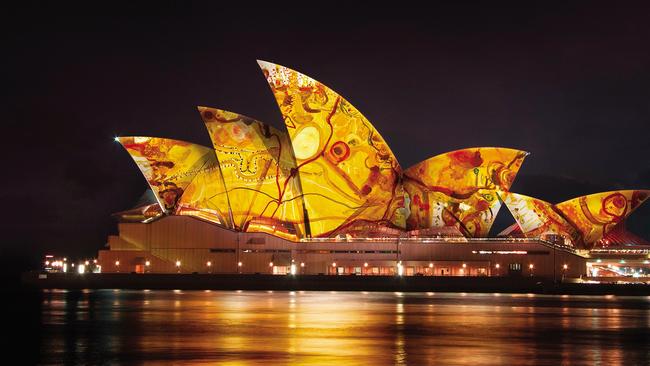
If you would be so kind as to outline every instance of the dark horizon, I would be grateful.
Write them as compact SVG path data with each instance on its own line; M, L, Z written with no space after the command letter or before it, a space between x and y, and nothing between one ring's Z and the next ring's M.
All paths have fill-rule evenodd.
M90 257L105 244L107 235L116 231L111 213L132 207L146 188L146 183L126 152L112 140L114 136L147 135L179 139L212 146L195 106L204 105L242 113L281 128L281 117L255 59L267 60L291 67L328 85L354 104L376 127L388 143L404 168L443 152L472 146L505 146L531 152L510 190L554 202L600 191L618 189L650 189L650 147L646 135L650 121L650 68L648 4L635 4L614 8L605 3L569 3L531 7L506 5L440 6L429 13L415 9L382 11L372 16L361 10L344 8L312 13L284 8L252 9L176 4L153 8L132 6L121 13L118 9L94 9L94 15L78 15L70 8L36 3L8 10L3 26L7 43L2 78L8 90L1 108L6 119L8 173L3 181L5 235L1 253L37 260L46 252ZM644 205L628 219L629 229L650 240L650 205ZM506 208L502 208L492 233L512 223Z

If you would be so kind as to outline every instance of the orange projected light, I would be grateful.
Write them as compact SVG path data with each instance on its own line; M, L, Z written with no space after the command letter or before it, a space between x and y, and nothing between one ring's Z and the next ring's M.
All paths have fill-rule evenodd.
M313 236L326 236L343 226L358 220L392 225L404 228L407 213L404 207L404 199L399 182L401 169L394 155L384 140L368 120L346 100L328 87L305 75L285 67L262 61L258 61L277 101L290 137L299 172L299 178Z
M403 179L404 187L410 199L410 215L407 222L407 228L411 230L434 227L455 226L467 237L486 237L501 205L496 193L508 191L528 152L505 148L469 148L441 154L417 164L405 170Z
M247 231L262 231L272 233L282 233L283 236L304 237L305 233L303 204L297 174L296 164L287 133L245 116L222 110L204 107L199 107L199 111L208 131L218 158L236 229Z
M225 191L221 182L219 167L213 150L202 146L178 140L150 137L120 137L119 141L131 156L151 187L161 207L168 213L175 213L179 210L206 210L202 215L212 221L228 226L227 211L227 205L223 199Z
M531 238L537 238L549 234L557 234L562 236L571 240L572 245L579 245L581 241L580 235L553 205L547 202L535 198L508 192L502 192L499 195L511 213L524 236Z
M585 246L590 248L607 233L613 229L616 225L624 220L641 204L647 199L650 194L650 190L621 190L592 194L576 198L554 205L562 214L580 233Z

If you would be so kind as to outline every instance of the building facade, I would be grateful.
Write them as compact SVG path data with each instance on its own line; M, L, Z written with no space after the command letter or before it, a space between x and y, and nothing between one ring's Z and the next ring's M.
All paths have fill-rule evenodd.
M587 277L591 249L618 250L608 244L607 235L623 225L624 219L650 196L647 190L612 191L584 196L555 205L508 191L528 154L522 150L499 147L467 148L439 154L403 170L384 138L350 102L323 84L297 71L273 63L258 62L277 102L286 128L278 129L241 114L208 107L197 107L213 145L209 148L185 141L143 136L117 137L147 180L153 199L117 215L119 234L108 238L108 248L98 253L103 272L169 273L178 272L305 274L342 275L506 276ZM499 236L490 237L491 226L504 203L517 221Z

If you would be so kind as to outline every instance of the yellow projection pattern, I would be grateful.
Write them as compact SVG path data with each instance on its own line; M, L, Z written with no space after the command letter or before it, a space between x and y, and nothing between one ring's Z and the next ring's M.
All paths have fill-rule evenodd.
M538 238L548 234L557 234L569 239L572 245L577 246L581 244L581 240L580 235L562 215L561 213L557 212L553 204L528 196L507 192L501 192L499 195L513 216L519 227L524 235L529 238Z
M456 226L466 237L487 237L501 204L496 193L508 191L528 152L505 148L485 147L487 148L469 148L445 153L431 158L415 165L404 171L403 182L405 191L410 199L410 215L407 221L407 228L411 230L435 227Z
M312 236L327 236L337 230L351 225L357 220L404 228L407 213L404 207L404 197L399 182L401 169L394 155L382 137L366 118L346 100L334 91L312 78L285 67L262 61L258 61L275 97L288 130L297 164L306 210L309 214L309 220Z
M160 205L166 213L172 213L187 214L187 211L201 211L201 217L226 226L230 226L227 214L227 204L217 161L213 150L209 148L183 141L151 137L121 137L117 139L127 151L141 171L155 195Z
M620 190L593 194L572 199L555 205L555 206L570 223L580 232L583 242L587 249L591 248L599 240L619 223L624 220L641 204L647 199L650 194L650 190Z
M217 155L236 229L246 231L261 231L295 240L305 236L303 203L297 174L296 163L287 133L240 114L212 108L198 107L199 111L208 131Z

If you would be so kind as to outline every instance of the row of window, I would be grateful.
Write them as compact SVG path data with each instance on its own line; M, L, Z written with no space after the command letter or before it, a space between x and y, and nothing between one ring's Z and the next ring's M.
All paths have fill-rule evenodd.
M303 254L370 254L396 254L399 252L395 250L301 250L296 253ZM244 253L291 253L291 250L277 249L246 249L241 251ZM235 253L237 249L229 248L211 248L210 251L212 253Z

